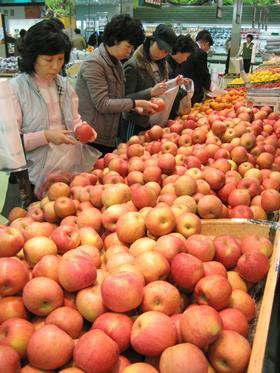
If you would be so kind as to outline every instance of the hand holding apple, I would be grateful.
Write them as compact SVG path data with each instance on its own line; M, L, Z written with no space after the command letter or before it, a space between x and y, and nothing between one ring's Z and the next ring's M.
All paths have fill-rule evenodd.
M83 122L82 125L81 125L75 129L75 135L78 140L82 143L88 143L92 142L96 139L97 135L96 131L88 124L85 122Z

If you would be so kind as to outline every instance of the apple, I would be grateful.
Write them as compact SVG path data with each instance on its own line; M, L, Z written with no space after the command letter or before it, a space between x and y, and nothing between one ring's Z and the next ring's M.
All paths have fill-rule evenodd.
M263 254L259 252L255 251L247 252L240 257L237 263L237 271L243 279L252 283L256 283L264 279L269 269L269 261L267 257Z
M232 291L231 285L228 280L224 277L220 275L209 275L200 279L195 286L194 292L194 296L197 303L203 305L208 305L214 308L219 311L228 306L230 299Z
M78 252L74 249L66 253L59 262L58 267L58 276L59 282L64 289L69 292L74 292L83 289L92 285L95 283L97 273L96 272L96 268L91 257L87 253L82 251Z
M241 249L240 245L236 239L235 238L228 235L221 235L215 237L213 243L214 243L215 251L215 259L220 262L228 269L234 267L237 263L237 262L241 255Z
M5 296L9 296L14 295L21 291L29 279L29 273L25 265L21 261L16 258L12 257L8 257L4 258L0 258L0 296L4 297Z
M251 352L251 348L249 343L246 338L236 332L232 330L224 330L221 334L219 338L210 346L209 351L209 360L213 367L216 371L231 372L245 372L248 364Z
M176 163L175 157L173 156L177 154L177 147L174 143L170 142L166 143L166 142L162 144L162 149L164 152L164 154L160 154L158 158L158 166L162 171L163 173L168 175L175 171ZM173 149L173 151L172 149L173 154L167 152L168 149L169 151L169 147ZM174 145L174 149L172 148Z
M235 308L227 308L221 311L220 312L220 316L222 320L223 328L225 330L233 330L247 338L248 334L248 322L246 318L242 312Z
M44 236L37 236L39 237L35 237L31 238L25 242L23 249L25 259L32 268L46 255L56 255L57 253L57 247L53 240Z
M241 311L245 316L248 322L252 320L255 317L256 313L256 305L252 297L244 291L239 289L236 289L232 291L231 297L229 302L228 307L235 308Z
M81 290L77 293L76 300L76 305L79 312L85 319L93 323L95 319L102 314L107 311L107 307L104 305L101 293L101 288L98 285Z
M141 186L143 185L134 184L131 188L131 199L136 208L139 210L147 206L153 207L156 205L157 199L157 195L154 189L153 188L146 185Z
M150 250L152 251L146 251L138 255L135 259L135 265L137 269L141 272L145 280L146 284L155 281L159 280L163 280L167 278L170 270L170 265L166 258L156 251Z
M130 345L130 337L133 321L127 315L119 313L110 312L106 312L98 317L94 322L91 330L97 329L101 330L114 340L118 345L120 352L127 350Z
M106 264L106 270L110 273L112 273L116 271L118 267L124 264L129 264L134 265L135 261L135 258L131 253L127 252L120 252L122 253L117 253L113 255L111 255Z
M177 232L182 234L185 238L187 238L193 234L199 234L201 231L201 222L198 216L191 212L183 212L183 213L179 215L176 219L176 230Z
M24 305L22 297L16 296L5 296L7 297L0 298L0 324L4 322L6 320L14 318L18 318L27 319L27 314L26 309Z
M186 250L185 244L183 240L182 239L171 234L170 234L159 237L159 239L155 242L155 246L153 249L158 252L167 259L170 264L171 262L175 256L176 255L180 252L185 252ZM132 249L130 246L130 250Z
M118 183L114 184L108 184L104 189L102 192L102 202L104 206L108 207L115 204L119 204L127 202L132 199L131 198L131 192L129 186L126 185L122 183Z
M100 236L93 228L89 227L83 227L79 229L79 230L81 242L79 243L82 245L92 245L96 247L100 250L101 250L103 246L103 242Z
M176 284L186 290L192 290L196 284L204 275L203 265L201 260L193 256L186 253L178 253L174 258L171 263L171 273L172 277Z
M144 296L141 304L141 308L142 312L153 311L158 311L170 316L176 313L176 312L180 307L181 300L180 298L180 294L176 287L166 281L157 280L159 281L154 281L148 284L144 288Z
M142 178L143 179L143 183L147 183L151 181L161 183L161 177L162 173L161 168L156 165L152 165L154 166L148 166L144 168L143 173L141 173L141 176L138 174L133 175L138 177L136 178L135 176L134 180L137 183L142 184L141 179Z
M40 369L51 370L57 369L61 367L65 364L71 359L74 347L74 342L72 338L65 332L56 326L54 325L45 325L39 329L34 332L29 341L27 348L27 354L28 360L32 366Z
M54 182L49 188L47 194L48 199L51 201L55 201L57 198L62 197L69 197L71 191L69 185L63 182Z
M57 217L62 218L66 217L67 216L74 215L76 211L76 206L74 202L71 198L67 197L59 197L55 200L54 205L54 211Z
M64 306L65 307L60 307L56 309L49 314L45 320L46 325L50 324L55 325L62 330L64 330L70 337L74 339L78 338L81 334L83 326L83 319L78 311L70 307Z
M94 329L96 330L91 330L84 334L77 342L74 349L74 354L73 354L75 366L76 366L87 372L105 373L111 371L117 363L119 356L119 348L117 343L103 331L98 329Z
M131 344L134 350L139 353L145 356L156 356L160 354L167 348L176 344L177 335L175 326L172 320L166 315L160 312L156 311L149 311L145 312L138 316L133 325L131 333Z
M232 287L232 290L238 289L247 292L248 289L246 283L236 271L228 271L227 274L228 281L229 281Z
M135 363L128 365L130 366L125 367L125 369L120 372L124 373L156 373L159 371L156 369L151 365L147 363L143 362L137 362Z
M157 237L165 235L172 232L174 230L176 223L176 219L171 207L167 206L158 206L153 208L152 208L147 214L145 218L145 223L146 227L151 234Z
M24 242L24 238L22 234L19 229L13 227L5 226L0 226L0 258L5 257L9 257L14 256L23 248Z
M256 195L260 194L261 190L261 186L259 180L255 178L244 177L237 185L237 188L240 189L247 189L249 193L251 198L255 197Z
M45 316L52 312L55 309L63 305L63 292L61 288L58 283L51 279L46 277L36 277L29 281L25 286L23 290L23 301L25 306L28 310L36 315L41 316Z
M229 217L232 218L238 218L253 219L254 216L252 211L251 208L245 205L238 205L233 208L229 210Z
M186 195L190 195L190 196L196 193L197 189L197 184L194 178L191 176L187 174L184 175L179 177L177 181L175 183L175 191L177 196Z
M14 207L9 213L8 218L9 224L13 222L15 220L19 218L25 217L27 215L27 211L24 209L20 207Z
M79 213L77 219L77 224L79 228L84 227L91 227L97 231L97 233L100 229L101 225L101 213L97 208L93 207L84 210Z
M265 211L265 212L269 213L280 209L280 194L277 190L271 189L265 189L261 195L261 206ZM1 253L1 248L0 250ZM1 232L0 234L1 236ZM0 246L1 247L1 243Z
M238 206L241 205L249 206L250 205L251 197L249 191L246 189L235 189L229 194L228 199L228 204L232 207Z
M24 358L26 355L27 346L30 338L34 332L34 326L28 321L24 319L18 318L14 318L5 321L1 324L0 329L0 345L7 345L14 349L18 353L21 358Z
M205 181L209 184L212 190L217 190L221 188L224 185L225 181L225 175L222 171L217 169L213 167L206 167L202 172L202 176Z
M211 238L207 236L199 234L194 234L187 239L185 243L186 251L189 254L196 257L202 261L202 262L206 262L210 261L214 258L215 254L215 249L214 244Z
M181 343L174 346L166 348L162 354L160 358L160 373L166 373L185 372L187 366L187 370L191 373L205 373L209 372L208 367L208 363L206 357L200 349L194 345L190 343Z
M0 345L0 363L1 371L7 373L20 373L21 371L20 358L17 352L9 346L4 345Z
M32 271L32 276L33 278L38 277L46 277L58 282L58 264L60 260L60 257L56 255L44 255L34 267Z
M203 218L210 219L217 218L221 217L223 208L221 200L217 197L213 195L206 195L199 199L197 206L197 210L199 215Z
M110 275L104 279L101 288L101 292L104 305L114 312L127 312L137 307L141 304L143 297L143 283L140 278L136 274L129 272L121 272L114 274Z
M193 304L185 310L185 311L182 315L180 325L181 323L181 331L184 341L191 343L202 349L206 348L218 338L223 328L222 320L218 312L213 308L209 306L205 305L197 305Z
M263 254L269 258L271 255L273 250L273 246L271 242L268 238L264 237L255 234L249 235L242 239L241 248L243 254L247 252L256 251L257 251Z
M145 224L143 216L138 212L128 212L121 216L117 222L116 227L116 231L119 238L122 242L131 243L135 242L138 239L144 236L145 234Z
M223 264L217 261L209 261L207 262L203 262L203 267L205 276L212 275L220 275L226 278L227 278L227 273L226 269Z

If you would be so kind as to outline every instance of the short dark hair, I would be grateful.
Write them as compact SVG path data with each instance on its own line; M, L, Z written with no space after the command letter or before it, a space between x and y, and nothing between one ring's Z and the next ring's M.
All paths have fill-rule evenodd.
M197 35L195 40L198 41L208 42L211 47L214 43L211 35L209 31L207 30L202 30L200 31L199 31Z
M251 42L254 38L252 34L251 34L247 34L246 38L250 38Z
M172 55L174 55L180 52L183 53L188 53L193 54L195 50L195 45L196 45L194 41L191 37L190 35L179 35L177 38L172 50Z
M76 34L80 34L81 32L82 31L78 28L75 28L74 31Z
M115 15L105 27L103 35L103 42L109 47L114 45L119 42L124 41L128 41L132 45L136 47L142 44L145 36L143 27L142 23L138 20L133 18L127 14L120 15Z
M65 26L63 22L59 19L55 17L51 17L53 18L49 18L48 21L52 23L54 26L60 30L64 30L65 28Z
M27 32L24 38L22 57L19 63L19 67L21 71L30 74L34 72L34 65L38 56L41 55L53 55L61 53L64 53L65 59L64 64L68 64L70 57L70 53L72 48L71 43L67 35L61 30L56 27L50 20L44 20L32 26Z
M27 31L25 29L21 29L19 33L19 34L22 39L25 35Z

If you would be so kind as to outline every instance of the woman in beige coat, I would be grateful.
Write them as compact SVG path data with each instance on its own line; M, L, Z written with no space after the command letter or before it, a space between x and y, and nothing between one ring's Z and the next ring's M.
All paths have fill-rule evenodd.
M122 66L120 61L128 57L131 53L133 48L141 44L144 39L144 31L141 23L127 15L119 15L112 18L112 20L106 25L103 36L103 42L82 64L77 80L76 89L79 99L79 111L83 120L92 124L97 133L97 138L94 147L98 149L104 154L113 151L116 145L121 112L128 112L135 110L138 112L153 113L157 106L148 101L140 99L135 100L130 98L125 98L125 80Z

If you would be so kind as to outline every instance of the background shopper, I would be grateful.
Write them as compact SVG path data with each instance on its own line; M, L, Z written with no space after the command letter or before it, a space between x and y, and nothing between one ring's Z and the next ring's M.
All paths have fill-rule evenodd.
M254 44L253 41L253 35L249 34L246 37L246 41L242 43L239 51L238 55L242 55L243 59L244 67L244 71L247 73L251 72L250 71L251 63L255 62L254 61L253 59L252 61Z
M83 62L77 79L76 90L79 97L79 111L83 119L92 125L95 129L98 135L97 140L93 145L103 153L112 152L116 146L121 112L128 112L142 109L153 114L156 105L141 99L137 99L125 98L125 87L123 69L120 61L127 57L131 52L134 46L142 42L144 38L144 32L141 22L132 18L128 15L119 15L112 18L112 20L106 25L103 36L104 42Z
M207 54L213 44L213 40L209 31L205 30L201 30L197 35L195 40L197 45L193 54L186 62L181 65L181 74L185 77L192 79L194 83L194 94L192 98L192 104L200 102L204 99L204 92L210 90L211 82L211 76L207 64Z
M78 50L82 50L86 49L86 42L84 38L81 34L81 30L77 28L74 31L75 34L71 41L72 45L72 47L78 49Z

